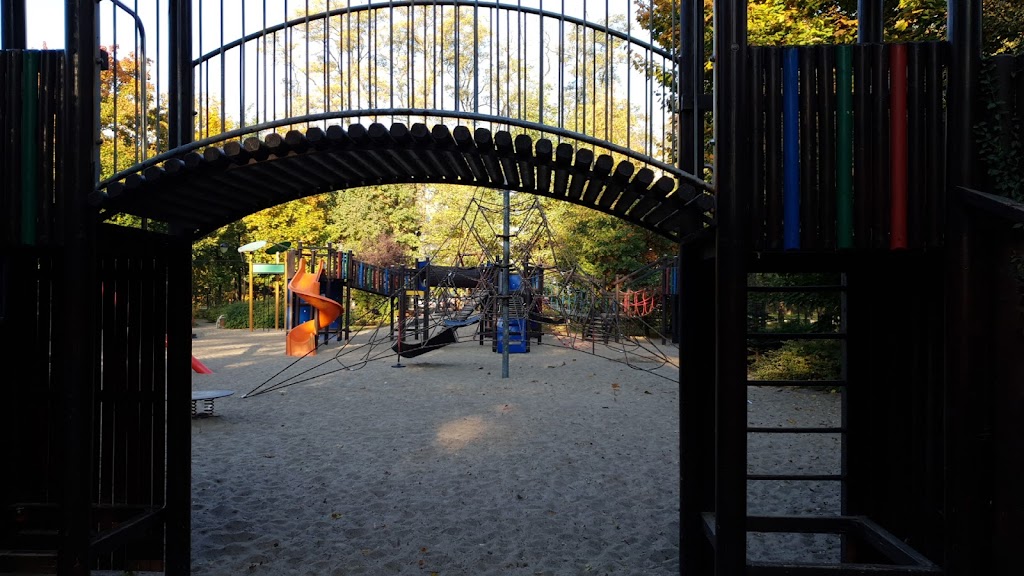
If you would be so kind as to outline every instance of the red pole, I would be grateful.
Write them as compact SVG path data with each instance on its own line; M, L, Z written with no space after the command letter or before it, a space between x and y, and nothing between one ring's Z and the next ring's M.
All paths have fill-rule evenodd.
M908 185L907 114L907 53L905 44L890 44L890 106L891 194L891 226L890 249L907 249L907 206L908 202L907 189Z

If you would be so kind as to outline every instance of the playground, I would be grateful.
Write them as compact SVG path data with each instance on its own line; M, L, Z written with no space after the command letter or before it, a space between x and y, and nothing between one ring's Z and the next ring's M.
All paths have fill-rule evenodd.
M850 28L844 42L773 45L753 37L747 0L599 2L512 1L296 2L244 15L248 1L64 2L64 48L29 44L27 0L0 0L1 133L0 335L19 372L1 437L7 439L0 526L0 574L287 573L807 575L1018 575L1024 526L1021 327L1024 286L1024 198L1018 169L1024 90L1018 28L982 53L983 22L1024 22L1016 1L982 18L993 2L951 0L933 17L945 27L906 37L880 0L858 2L838 14ZM356 206L358 189L381 188L381 205L404 200L395 187L436 185L501 191L503 223L486 227L486 257L445 261L420 251L401 274L356 264L360 254L311 250L350 237L308 238L275 225L255 239L239 232L208 243L210 260L248 253L249 331L193 326L197 243L242 218L325 194ZM529 240L532 229L510 224L512 194L597 211L673 246L651 255L663 280L630 286L632 265L604 278L602 299L561 262L520 256L511 239ZM253 331L253 280L257 246L286 240L296 243L273 271L289 289L285 329ZM835 366L810 378L750 369L750 360L813 343L836 354ZM351 289L384 296L373 332L352 316ZM660 357L624 354L624 337L665 347ZM583 228L573 231L599 248L618 241ZM830 302L828 312L809 318L802 302ZM653 321L623 330L617 322L631 314ZM534 325L557 321L564 330L534 336ZM241 275L230 272L241 301Z
M386 360L318 378L268 394L245 398L240 395L291 363L281 331L226 330L204 323L197 325L193 349L215 372L192 377L195 390L233 388L236 395L218 402L217 417L193 420L193 574L203 575L230 573L283 574L300 565L299 573L404 573L477 574L499 569L508 574L642 573L655 576L679 574L678 517L679 495L678 384L597 356L554 345L536 346L513 360L510 380L499 379L499 364L488 346L460 342L403 362L403 369ZM751 393L751 421L769 425L793 419L806 426L834 425L839 419L839 395L759 389ZM760 513L837 512L839 495L823 487L818 500L808 500L800 489L751 493ZM790 469L829 472L832 448L797 442L755 464L758 471ZM758 535L750 541L751 554L769 560L800 549L784 540L798 535ZM837 558L836 539L817 543L821 558ZM333 341L321 347L317 359L331 357L344 345ZM668 365L660 370L674 376L676 368Z

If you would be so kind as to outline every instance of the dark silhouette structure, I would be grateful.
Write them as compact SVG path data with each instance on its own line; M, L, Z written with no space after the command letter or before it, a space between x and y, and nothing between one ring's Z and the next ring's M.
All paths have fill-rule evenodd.
M0 213L0 332L8 365L20 364L20 378L9 379L2 434L6 456L0 496L0 573L86 574L95 568L190 573L190 261L192 241L246 215L305 195L387 183L438 182L508 189L553 197L604 211L680 243L681 563L685 574L1007 574L1019 572L1024 503L1018 484L1024 469L1019 279L1010 271L1022 241L1012 224L1024 222L1022 205L988 192L973 129L986 102L981 88L981 0L950 0L948 41L906 45L884 44L881 0L860 0L860 42L853 46L749 47L745 0L715 0L714 91L704 82L703 2L681 1L670 14L679 45L666 51L615 28L609 21L509 3L468 1L366 3L266 24L211 48L192 32L198 9L191 0L156 2L167 50L136 56L155 63L156 95L113 93L142 106L129 127L116 120L102 134L133 134L145 142L133 152L115 148L112 177L98 178L100 71L110 62L96 41L102 26L97 2L67 0L65 46L60 50L25 50L25 0L0 0L2 99L0 103ZM833 272L843 280L831 286L774 289L840 293L844 312L839 331L811 337L841 341L845 370L831 385L844 389L843 422L837 429L765 430L747 427L747 387L807 383L747 381L747 321L748 275L753 272ZM841 473L809 475L748 471L749 434L830 434L841 438ZM747 487L757 482L830 484L841 494L839 513L815 516L751 514ZM838 560L826 566L747 559L746 540L751 532L835 534L839 539ZM1021 60L1002 59L1000 69L1001 107L1022 114ZM703 124L710 114L715 126L713 178L706 182ZM115 2L137 29L154 37L146 16ZM511 43L513 19L544 40ZM142 229L112 225L119 214L143 218ZM377 31L371 46L351 46L367 26ZM616 128L614 109L644 110ZM377 67L340 56L371 51ZM621 70L612 55L625 52L630 62ZM468 25L441 28L446 17ZM668 84L644 80L654 71Z

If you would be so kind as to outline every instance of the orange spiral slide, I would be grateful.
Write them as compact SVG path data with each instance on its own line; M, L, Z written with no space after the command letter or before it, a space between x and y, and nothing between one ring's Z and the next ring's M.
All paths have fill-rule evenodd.
M288 333L286 339L286 353L290 356L316 355L317 334L322 329L328 326L341 315L343 308L338 302L320 294L320 277L324 274L325 262L320 260L316 273L308 274L306 260L303 256L299 261L296 273L289 283L288 289L308 303L317 310L316 317L293 328Z

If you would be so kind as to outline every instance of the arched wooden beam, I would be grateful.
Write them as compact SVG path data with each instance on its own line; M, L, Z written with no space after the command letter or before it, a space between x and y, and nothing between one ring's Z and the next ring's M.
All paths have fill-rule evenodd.
M366 186L403 183L441 183L515 190L564 200L616 216L677 242L705 232L713 223L714 199L711 195L669 175L659 177L648 167L637 168L630 160L615 162L612 156L544 139L533 141L530 135L457 127L394 124L389 127L376 123L366 127L358 124L277 133L206 147L130 174L93 194L90 200L104 220L116 214L130 214L169 224L172 231L197 239L225 225L266 208L311 195Z

